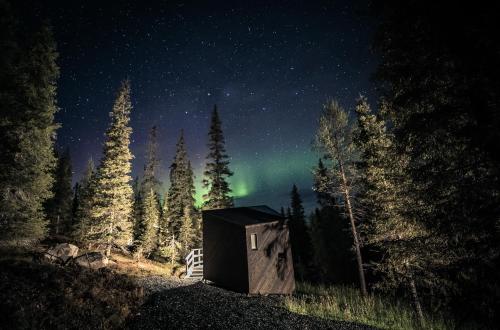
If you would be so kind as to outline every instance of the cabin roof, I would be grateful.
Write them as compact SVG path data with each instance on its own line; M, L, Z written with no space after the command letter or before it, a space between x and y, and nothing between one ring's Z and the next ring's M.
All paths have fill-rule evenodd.
M263 205L257 205L259 206L244 207L240 207L223 209L209 210L203 211L203 215L219 218L222 220L242 226L245 226L263 223L267 223L285 219L281 214L275 211L267 206Z

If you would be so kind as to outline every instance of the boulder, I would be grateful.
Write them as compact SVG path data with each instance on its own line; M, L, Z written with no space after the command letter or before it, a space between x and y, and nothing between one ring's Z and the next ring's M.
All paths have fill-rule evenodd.
M60 261L65 264L68 260L76 257L78 253L79 248L77 246L67 243L63 243L55 246L56 247L51 248L45 252L44 257L47 260L52 262L56 261Z
M107 256L100 252L89 252L78 256L75 260L75 262L79 265L83 267L87 267L93 269L99 269L108 266L109 260Z

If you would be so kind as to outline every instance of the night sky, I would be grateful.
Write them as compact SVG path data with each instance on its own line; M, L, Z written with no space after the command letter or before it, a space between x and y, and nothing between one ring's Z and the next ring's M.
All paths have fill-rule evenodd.
M344 106L352 108L359 93L366 94L374 105L374 84L369 80L377 61L369 49L374 25L362 2L290 2L268 1L273 5L251 1L237 5L231 1L216 3L211 1L204 4L112 1L90 2L69 1L59 2L48 1L42 10L53 25L59 52L61 75L58 86L58 104L61 109L56 118L63 126L58 132L58 147L69 146L72 156L75 179L79 179L88 158L92 156L97 163L101 157L102 145L114 99L121 80L131 79L133 110L130 121L133 131L131 148L134 155L133 176L142 174L146 137L151 126L158 125L163 186L168 187L168 170L180 130L184 129L189 155L195 170L198 201L205 158L209 120L214 104L218 106L234 175L230 180L237 205L267 204L276 208L289 203L289 192L293 183L297 184L309 211L314 205L311 170L320 155L310 149L322 105L328 97L337 98Z

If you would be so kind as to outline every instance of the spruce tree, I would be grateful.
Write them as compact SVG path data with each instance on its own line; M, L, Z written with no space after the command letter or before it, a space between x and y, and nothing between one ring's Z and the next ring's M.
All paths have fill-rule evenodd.
M446 249L439 248L434 251L437 256L445 252L453 254L443 266L431 271L436 279L421 284L427 284L428 300L438 306L447 301L461 317L466 316L476 322L481 318L496 326L500 320L498 311L500 267L500 230L500 154L498 150L500 119L499 113L500 95L500 65L498 33L498 11L494 2L460 7L451 14L448 2L425 3L388 1L377 5L380 22L374 49L379 52L381 60L376 73L382 93L390 106L388 115L397 150L407 162L406 171L413 184L403 194L412 196L413 203L407 205L413 217L426 226L437 239L446 243Z
M95 225L95 242L106 245L106 254L110 256L111 248L114 244L122 246L129 244L132 238L132 221L133 191L130 183L131 161L133 157L129 149L131 130L129 124L132 105L130 99L130 81L124 81L118 93L113 109L110 114L111 122L106 134L106 139L104 147L104 154L97 172L92 214Z
M311 263L311 244L307 225L306 224L304 209L302 204L302 200L297 189L296 185L293 185L291 193L291 212L288 224L290 233L290 239L292 250L292 254L298 274L303 280L307 274L307 270Z
M2 51L2 59L0 63L0 214L0 239L15 242L40 240L47 234L47 221L43 205L52 195L51 188L53 181L52 174L56 163L53 150L56 130L58 126L54 121L54 115L57 110L56 101L56 81L59 75L59 69L56 63L57 54L54 40L49 27L16 20L15 15L7 3L3 2L0 5L0 20L2 24L0 35L0 47Z
M429 238L428 230L409 212L410 205L416 204L411 194L407 194L404 190L410 190L413 185L407 174L407 160L402 156L395 152L392 137L386 130L386 125L383 119L375 115L368 104L366 98L360 97L357 103L356 110L358 125L354 141L360 153L360 159L358 163L360 185L362 189L360 195L360 202L364 216L363 232L368 244L381 252L381 257L374 263L376 271L383 275L382 280L379 287L390 288L396 288L405 287L412 297L418 319L423 325L423 313L417 289L419 283L433 279L428 276L430 270L437 264L445 261L447 253L443 250L442 257L437 258L430 252L438 247L436 239ZM381 107L383 113L386 106L383 102ZM440 244L440 249L445 249L444 245Z
M137 247L137 252L140 258L144 255L149 256L157 246L158 240L157 240L159 220L160 215L158 207L157 195L151 187L145 194L142 201L142 205L141 220L138 226L138 236L136 241Z
M80 201L80 191L81 187L79 182L76 182L73 189L73 194L71 210L71 231L73 228L75 223L77 210L78 210L78 206Z
M172 225L170 220L170 216L168 208L168 192L164 197L163 202L161 206L161 212L159 222L158 243L158 247L157 252L159 256L169 259L173 263L177 257L178 249L180 247L172 231Z
M147 256L157 247L158 241L158 230L160 215L160 205L159 194L160 182L158 178L159 160L157 148L157 131L154 125L149 134L146 155L146 161L144 167L144 173L140 190L136 194L135 206L136 212L136 226L135 231L137 250L140 258L144 252Z
M333 100L326 103L324 109L319 121L319 126L317 134L317 142L320 149L332 163L331 171L333 178L331 186L326 188L332 195L332 197L341 201L350 223L352 236L355 250L361 291L363 295L367 295L367 291L361 251L361 244L357 228L356 207L354 203L356 171L355 166L355 160L356 156L353 149L352 136L353 127L349 121L348 115L345 111L336 101Z
M152 188L154 192L159 197L159 191L161 184L160 180L158 178L159 173L160 159L158 153L157 128L156 126L153 126L149 133L146 151L146 159L144 167L144 172L141 184L141 187L144 193L147 193Z
M83 176L78 184L79 187L78 192L78 203L75 212L75 216L73 224L73 238L79 243L87 247L92 243L93 237L93 226L91 213L94 194L95 178L95 167L92 158L90 158L87 163Z
M160 212L158 226L158 238L157 242L159 255L162 255L161 250L166 244L170 232L169 227L170 227L168 209L168 191L164 196L160 204Z
M133 229L133 235L134 241L138 239L139 233L139 228L141 223L143 199L141 185L139 181L139 177L136 176L132 184L133 196L134 200L133 205L132 217Z
M331 193L332 181L331 174L327 167L324 164L321 158L318 161L318 166L314 169L313 176L314 177L313 188L316 193L317 201L321 208L328 207L333 205L332 192Z
M191 207L187 206L185 207L179 234L179 242L181 246L182 255L187 255L191 249L194 245L195 237L196 234L193 221L193 212Z
M67 234L71 228L72 194L72 169L69 149L67 149L60 155L56 154L57 160L57 166L54 173L55 181L52 189L53 193L53 197L46 203L47 216L50 222L50 228L51 234Z
M176 153L173 162L170 167L170 185L168 193L168 215L171 228L169 228L174 235L178 235L181 226L185 208L190 207L194 212L195 206L194 192L195 193L193 173L187 154L185 147L183 131L182 131L176 146Z
M230 196L231 192L227 179L234 174L229 168L229 163L225 148L225 141L221 127L221 123L216 106L214 106L211 121L208 146L209 150L206 166L204 173L203 187L209 191L203 197L205 201L204 206L205 209L213 209L228 208L233 206L233 198Z

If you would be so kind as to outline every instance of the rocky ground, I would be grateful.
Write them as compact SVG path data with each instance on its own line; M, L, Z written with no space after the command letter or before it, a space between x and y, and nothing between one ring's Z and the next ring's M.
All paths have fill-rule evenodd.
M199 282L152 276L138 280L145 290L146 300L139 310L130 320L128 324L128 329L197 329L201 328L226 329L373 329L368 326L350 323L319 319L292 313L281 307L281 297L277 296L259 297L250 297L244 294L239 294Z

